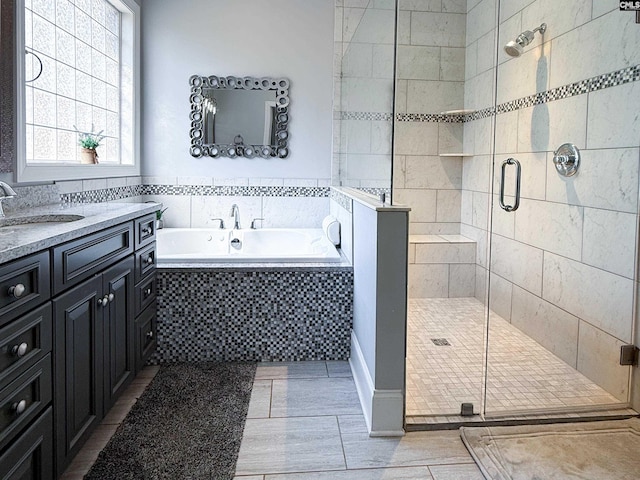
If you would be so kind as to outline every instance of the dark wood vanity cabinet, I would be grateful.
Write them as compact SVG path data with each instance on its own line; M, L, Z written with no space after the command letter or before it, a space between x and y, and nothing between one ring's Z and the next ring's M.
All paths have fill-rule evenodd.
M0 479L55 479L61 475L95 428L145 363L155 346L155 213L108 228L0 266L0 419ZM20 283L25 287L17 298L5 291Z

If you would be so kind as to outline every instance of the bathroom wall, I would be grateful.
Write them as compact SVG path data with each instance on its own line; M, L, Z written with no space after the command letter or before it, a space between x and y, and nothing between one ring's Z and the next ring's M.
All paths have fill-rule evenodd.
M147 199L161 201L170 208L166 214L166 225L174 227L202 227L212 225L211 218L228 216L231 204L239 204L244 226L248 226L252 218L265 218L263 226L320 227L322 218L329 212L328 188L331 171L332 113L333 86L332 78L334 11L334 1L278 0L267 2L259 0L193 0L187 3L177 0L155 0L144 4L143 25L143 183L158 186ZM287 159L194 158L189 155L189 77L194 74L228 76L286 77L290 79L290 155Z
M335 87L334 116L333 173L332 184L358 188L373 193L389 191L391 183L391 166L392 122L394 82L395 0L336 0L336 14L334 75Z
M497 115L479 113L475 119L464 123L464 150L476 154L464 160L462 180L462 234L478 241L477 260L478 268L476 296L484 301L488 262L486 241L488 226L492 224L490 307L496 312L622 401L627 400L629 367L618 366L620 345L633 342L634 303L640 151L640 49L640 28L631 12L620 12L616 1L570 1L559 4L544 0L529 2L501 1L498 46ZM476 110L491 107L492 62L490 45L494 43L495 0L468 2L465 107ZM512 156L522 163L522 191L520 208L514 213L506 213L497 206L497 198L490 199L490 181L498 185L501 161ZM565 178L557 173L552 162L553 151L566 142L572 142L582 151L582 162L577 176ZM520 58L508 57L500 47L524 30L539 26L544 20L549 26L543 38L538 35ZM491 135L493 121L496 126L496 161L493 172L491 162ZM505 184L510 193L515 179L508 174Z
M466 9L466 1L457 0L427 1L399 0L395 140L393 190L393 202L411 205L410 234L459 234L462 178L462 160L460 156L442 156L462 153L462 118L461 114L441 115L444 112L462 109L464 100Z

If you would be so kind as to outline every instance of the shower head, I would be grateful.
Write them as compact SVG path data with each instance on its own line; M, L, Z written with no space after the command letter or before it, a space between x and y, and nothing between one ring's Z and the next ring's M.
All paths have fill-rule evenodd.
M513 57L519 57L523 52L525 47L534 39L535 33L539 31L543 35L545 32L547 27L546 23L542 23L539 27L536 28L532 31L527 30L523 32L517 37L515 41L510 41L505 45L504 49L507 54Z

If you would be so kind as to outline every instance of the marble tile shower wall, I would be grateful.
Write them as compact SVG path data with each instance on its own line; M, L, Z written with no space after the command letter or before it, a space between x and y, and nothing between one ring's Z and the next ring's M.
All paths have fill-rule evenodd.
M606 74L640 64L640 28L632 14L618 11L618 1L581 1L555 2L540 0L531 2L501 1L500 44L545 21L549 25L542 41L539 36L520 58L510 58L499 49L497 99L499 104L567 85L567 95L552 101L518 107L495 116L464 123L464 149L475 154L463 160L462 185L461 234L478 241L477 259L478 267L476 295L485 302L487 270L491 258L490 308L553 352L563 352L561 358L622 401L627 400L629 367L618 366L619 346L633 341L633 300L638 211L638 188L640 153L640 83L637 76L620 80ZM467 52L465 88L465 108L479 109L491 104L493 55L495 0L471 1L467 19ZM498 208L490 212L490 185L499 181L491 170L492 123L496 128L496 163L511 156L522 162L522 198L519 210L509 214ZM581 148L582 160L578 175L567 178L558 175L552 162L553 151L567 141ZM605 81L608 88L580 90L586 79L591 84ZM486 239L490 221L492 226L492 253L488 256Z
M396 81L396 114L402 121L396 121L394 167L394 202L411 205L410 234L460 234L460 218L462 175L462 158L441 155L462 152L463 125L459 117L449 121L439 113L462 109L464 101L465 71L466 0L421 1L399 0L398 41Z
M360 188L379 189L390 189L393 88L395 0L337 0L336 5L335 34L334 99L333 184Z

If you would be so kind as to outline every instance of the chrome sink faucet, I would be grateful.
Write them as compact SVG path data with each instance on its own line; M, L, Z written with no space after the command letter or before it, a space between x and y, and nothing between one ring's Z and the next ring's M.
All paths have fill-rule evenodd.
M2 206L2 200L12 198L18 195L11 186L4 182L0 181L0 218L5 216Z
M241 228L240 223L240 217L239 208L237 204L233 204L231 208L231 211L230 216L234 217L234 224L233 229L239 229Z

